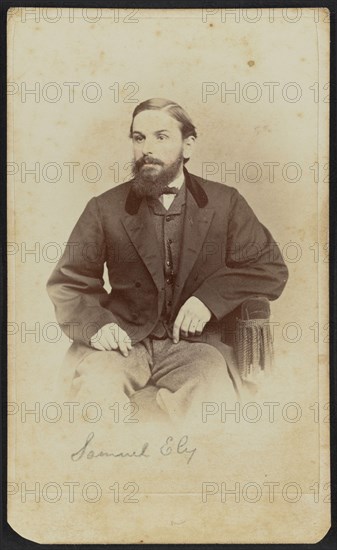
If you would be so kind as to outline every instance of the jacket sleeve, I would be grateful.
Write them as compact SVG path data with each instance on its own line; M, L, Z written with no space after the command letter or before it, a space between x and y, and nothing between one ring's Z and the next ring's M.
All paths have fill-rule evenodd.
M226 255L225 264L202 282L201 286L192 294L201 300L210 310L218 321L236 308L246 299L252 296L263 296L275 301L281 294L288 279L288 271L278 247L268 230L261 224L245 200L237 191L233 190L229 213Z
M96 199L94 198L89 201L72 232L64 252L47 283L47 291L54 305L57 320L64 333L72 340L79 341L89 344L92 336L104 325L111 322L116 322L112 313L104 307L108 302L109 296L104 287L103 273L106 256L106 245Z

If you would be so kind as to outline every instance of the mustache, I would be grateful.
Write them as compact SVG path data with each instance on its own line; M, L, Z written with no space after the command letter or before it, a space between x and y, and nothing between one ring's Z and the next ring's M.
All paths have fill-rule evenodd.
M154 157L146 156L145 156L135 161L135 166L138 170L139 169L146 164L151 164L163 166L164 163L160 160Z

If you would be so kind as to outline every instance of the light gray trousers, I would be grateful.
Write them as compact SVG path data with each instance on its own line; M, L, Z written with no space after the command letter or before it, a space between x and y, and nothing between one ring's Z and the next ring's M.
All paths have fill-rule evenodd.
M237 398L236 392L223 355L214 346L204 343L181 340L175 345L171 339L158 340L147 337L142 342L135 344L126 358L118 351L104 351L90 350L76 367L75 374L71 382L70 398L82 402L97 402L103 407L118 403L122 406L130 401L136 403L139 417L149 419L149 414L154 420L165 415L174 420L191 415L201 415L202 402L220 402L225 401L234 403Z

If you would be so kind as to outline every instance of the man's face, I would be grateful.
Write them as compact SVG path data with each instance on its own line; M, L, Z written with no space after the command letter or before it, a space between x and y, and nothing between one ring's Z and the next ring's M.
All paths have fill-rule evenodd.
M162 111L144 111L136 116L133 122L132 137L134 159L142 174L150 179L156 179L166 169L178 164L178 173L182 172L184 144L179 124L176 120L166 113Z
M173 179L179 175L182 171L183 164L184 142L178 122L166 113L162 111L152 110L148 110L140 113L136 116L133 122L132 137L134 157L136 172L143 178L154 182L161 178L168 171Z

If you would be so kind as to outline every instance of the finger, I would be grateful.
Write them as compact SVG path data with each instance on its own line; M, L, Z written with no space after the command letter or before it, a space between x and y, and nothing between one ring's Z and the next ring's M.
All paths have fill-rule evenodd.
M119 327L118 334L118 338L116 338L119 350L126 358L128 355L129 350L127 344L127 335L125 331Z
M116 350L118 347L114 334L114 332L109 328L105 329L107 330L104 329L102 334L105 339L108 343L110 347L109 348L109 349Z
M173 329L173 339L174 343L180 342L179 341L181 324L184 318L184 314L182 310L181 308L176 318Z
M128 356L132 348L130 339L126 332L122 331L119 344L120 351L122 352L124 356Z
M130 338L128 334L124 331L122 331L123 335L122 334L123 340L123 341L126 345L127 349L130 350L132 349L132 343Z
M124 342L122 338L118 343L118 344L120 351L123 355L123 356L127 357L129 353L129 351L125 342Z
M97 341L98 342L93 342L91 343L91 347L92 347L97 350L102 351L106 351L102 345Z
M109 342L105 336L103 332L102 333L99 339L99 343L103 346L104 350L109 351L111 350L111 346Z
M185 315L185 316L181 325L181 332L185 337L188 336L189 328L192 318L190 315Z
M198 327L200 320L197 318L192 318L188 329L188 333L191 335L195 335L197 327Z
M202 332L204 328L206 323L204 321L200 320L198 323L197 327L196 328L195 333L196 335L200 335Z

